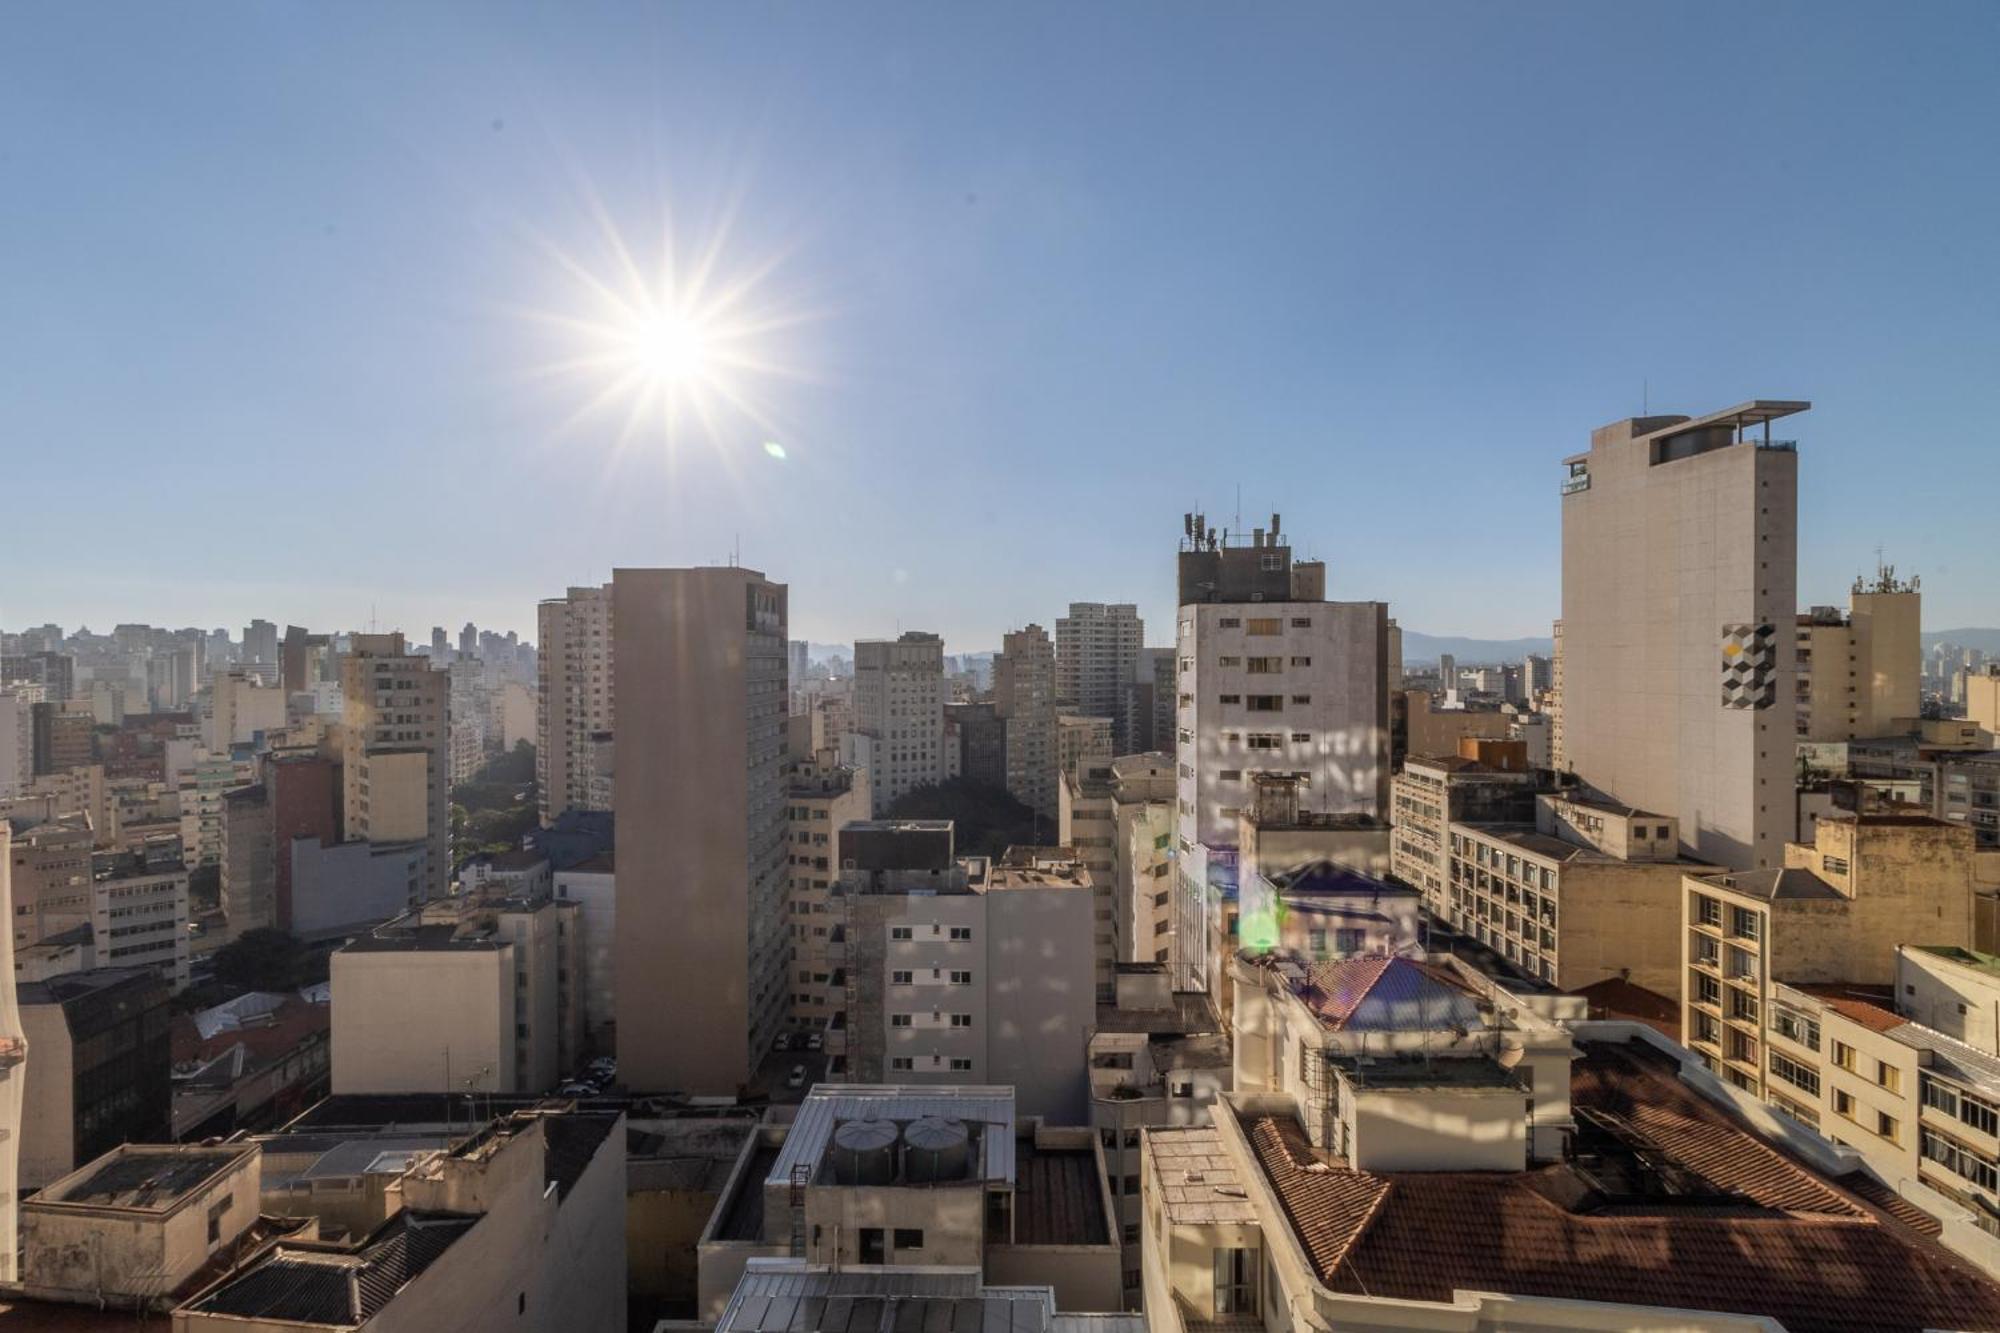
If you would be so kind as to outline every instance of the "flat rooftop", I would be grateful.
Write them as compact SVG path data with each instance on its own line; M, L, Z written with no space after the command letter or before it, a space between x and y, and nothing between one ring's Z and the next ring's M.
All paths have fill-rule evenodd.
M253 1147L203 1148L126 1144L32 1197L35 1202L168 1212L181 1200L256 1154Z
M805 1098L773 1164L763 1177L766 1184L789 1185L794 1166L806 1166L817 1175L837 1125L849 1120L880 1119L903 1123L927 1117L953 1118L979 1128L979 1159L970 1178L991 1181L1015 1180L1015 1090L1010 1085L881 1085L818 1083Z
M1025 1286L983 1286L977 1272L883 1267L831 1270L788 1260L751 1260L716 1326L716 1333L1145 1333L1144 1317L1136 1314L1067 1314L1056 1311L1049 1288Z
M1973 949L1955 946L1909 945L1911 949L2000 977L2000 956Z
M1037 1147L1030 1136L1017 1142L1014 1217L1016 1245L1086 1246L1111 1244L1113 1239L1104 1206L1104 1188L1095 1153L1088 1148L1056 1149Z
M1369 1173L1315 1152L1291 1117L1246 1113L1236 1123L1320 1279L1333 1290L1384 1299L1444 1303L1462 1290L1770 1316L1795 1333L2000 1327L2000 1287L1904 1220L1901 1212L1818 1174L1764 1142L1749 1127L1683 1084L1669 1058L1642 1043L1585 1043L1572 1069L1572 1103L1587 1133L1579 1160L1511 1172Z
M1149 1154L1161 1181L1161 1200L1169 1222L1183 1224L1255 1224L1259 1218L1221 1142L1219 1131L1211 1125L1149 1129L1146 1134Z
M373 1319L404 1287L421 1276L482 1219L472 1216L404 1210L398 1212L358 1247L282 1243L189 1305L191 1311L273 1323L296 1323L353 1329Z

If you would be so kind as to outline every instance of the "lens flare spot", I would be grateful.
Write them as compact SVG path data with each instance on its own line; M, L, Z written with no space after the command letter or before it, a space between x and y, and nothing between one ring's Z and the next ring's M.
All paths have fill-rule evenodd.
M766 441L763 445L764 452L773 459L784 462L788 457L788 453L783 445L774 441Z

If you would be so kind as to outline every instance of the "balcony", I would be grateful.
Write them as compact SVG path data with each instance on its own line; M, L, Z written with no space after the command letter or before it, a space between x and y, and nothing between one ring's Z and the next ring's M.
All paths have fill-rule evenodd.
M1587 472L1565 478L1560 487L1560 494L1566 496L1588 490L1590 486L1590 478Z

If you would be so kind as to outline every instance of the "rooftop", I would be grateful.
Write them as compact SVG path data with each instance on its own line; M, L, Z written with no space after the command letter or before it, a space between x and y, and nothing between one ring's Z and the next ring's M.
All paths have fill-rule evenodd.
M906 1269L890 1267L836 1270L812 1268L793 1260L751 1260L716 1326L716 1333L1145 1333L1142 1315L1071 1315L1056 1312L1050 1287L984 1286L977 1271L965 1269Z
M1024 1137L1016 1144L1015 1243L1021 1245L1091 1246L1114 1243L1104 1205L1104 1189L1095 1154L1090 1148L1060 1149L1036 1147L1032 1137Z
M185 1197L258 1154L256 1147L200 1148L182 1146L125 1144L33 1196L33 1202L165 1212L172 1210Z
M281 1243L189 1304L190 1311L276 1323L303 1323L352 1328L372 1320L404 1287L419 1277L478 1222L479 1217L403 1210L395 1214L358 1247Z
M979 1137L981 1162L974 1168L975 1179L1011 1181L1016 1177L1014 1088L1004 1085L888 1085L817 1083L807 1095L764 1182L788 1186L793 1168L802 1165L817 1171L839 1122L874 1118L902 1122L928 1117L951 1118L987 1128Z
M1213 1125L1149 1129L1146 1135L1149 1153L1161 1183L1161 1199L1170 1222L1185 1224L1254 1224L1258 1217Z
M1950 946L1913 945L1906 947L1965 966L2000 976L2000 956L1964 947Z
M1769 900L1812 899L1838 899L1844 897L1834 886L1811 871L1801 868L1770 868L1701 877L1701 882L1716 884L1743 895Z
M1299 995L1328 1028L1337 1031L1434 1031L1450 1028L1480 1029L1487 1025L1474 996L1446 972L1429 964L1402 958L1361 958L1313 964Z
M2000 1327L2000 1288L1882 1206L1831 1183L1768 1145L1737 1120L1684 1085L1665 1057L1640 1044L1586 1043L1572 1073L1572 1104L1592 1135L1580 1160L1514 1172L1367 1173L1318 1157L1290 1117L1245 1115L1242 1132L1322 1282L1333 1290L1393 1300L1448 1302L1461 1289L1656 1307L1766 1314L1794 1332Z
M1141 1033L1166 1036L1219 1032L1221 1024L1212 1000L1204 991L1177 991L1172 994L1172 1007L1158 1009L1119 1007L1100 1005L1097 1010L1097 1031L1101 1033Z

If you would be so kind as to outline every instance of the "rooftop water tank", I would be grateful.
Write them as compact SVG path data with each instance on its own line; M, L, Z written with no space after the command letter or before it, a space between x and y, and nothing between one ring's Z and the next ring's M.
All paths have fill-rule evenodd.
M898 1132L895 1122L884 1119L860 1119L842 1122L835 1127L832 1146L832 1164L835 1183L847 1185L884 1185L893 1183L896 1175L896 1151Z
M971 1135L965 1121L954 1118L928 1116L910 1122L903 1132L905 1177L912 1183L964 1180L970 1175L971 1153Z

